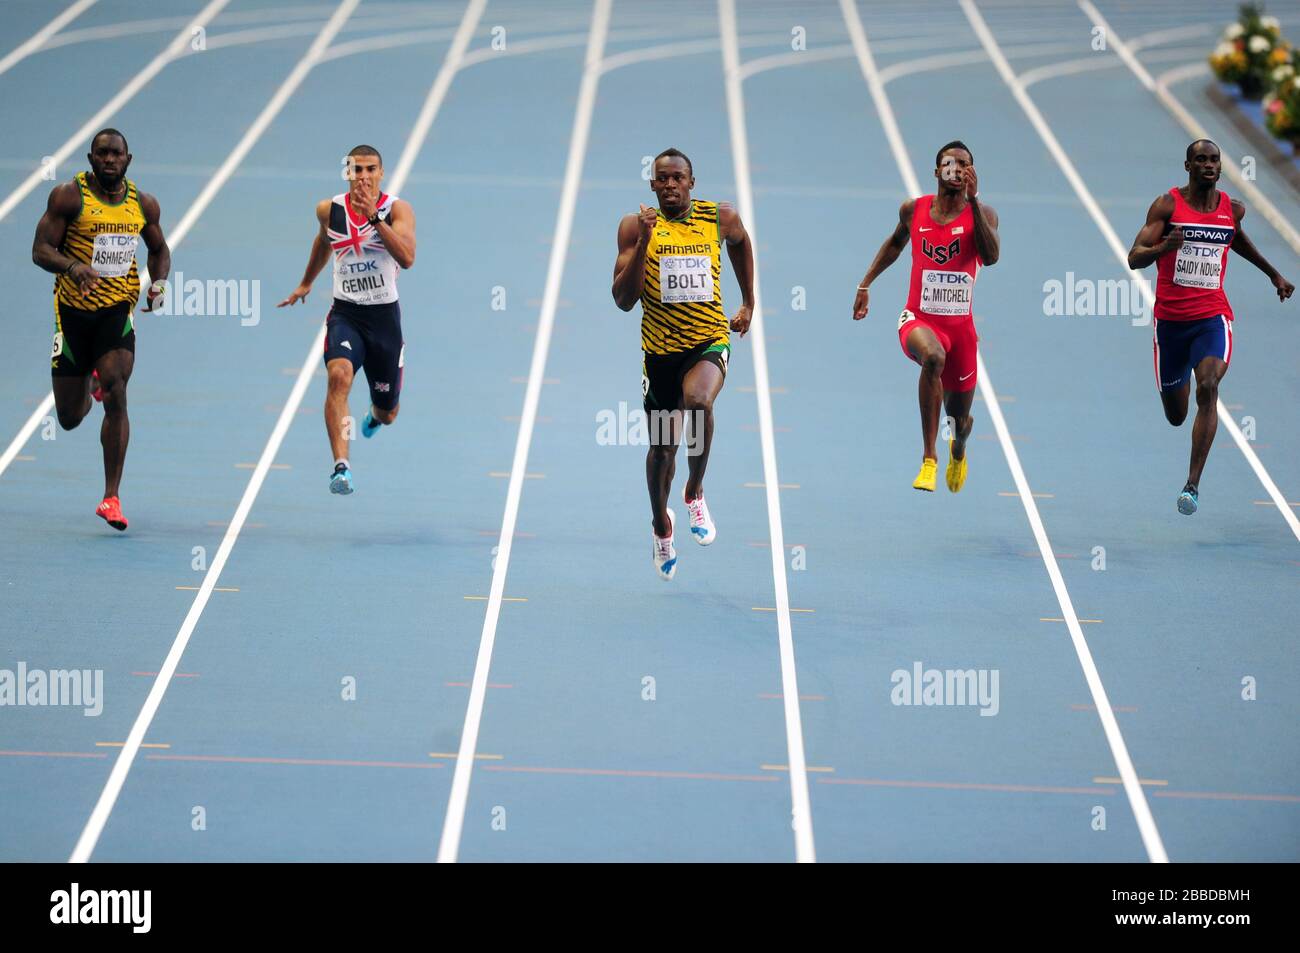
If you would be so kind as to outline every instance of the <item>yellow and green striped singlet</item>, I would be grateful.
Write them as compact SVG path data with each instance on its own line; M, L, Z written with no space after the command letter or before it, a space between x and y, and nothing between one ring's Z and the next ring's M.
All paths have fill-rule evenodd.
M87 311L94 311L125 301L135 304L139 295L140 285L135 256L140 233L146 224L135 183L126 180L126 193L119 203L109 203L97 197L87 184L87 173L78 173L74 181L80 191L81 209L76 219L67 225L61 252L94 268L102 276L96 288L90 295L83 295L76 281L68 275L58 275L54 289L56 303Z
M684 351L705 342L729 343L729 330L721 299L721 241L717 202L693 200L689 209L680 219L668 219L661 209L646 253L644 285L641 300L643 311L641 329L643 351L653 354L666 354Z

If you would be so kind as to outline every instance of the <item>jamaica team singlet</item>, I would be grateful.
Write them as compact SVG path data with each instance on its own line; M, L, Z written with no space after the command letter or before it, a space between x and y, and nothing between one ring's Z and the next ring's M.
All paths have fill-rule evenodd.
M721 239L717 203L693 200L689 210L679 219L667 219L661 209L646 252L644 285L641 300L643 311L641 326L642 349L649 354L666 354L684 351L705 342L729 343L729 325L722 308L721 291Z
M95 291L83 296L77 282L70 275L62 274L55 279L54 293L59 303L81 310L94 311L127 301L133 306L139 297L140 285L136 262L136 251L140 233L145 225L145 217L139 201L139 193L134 182L125 180L126 192L120 203L109 203L97 197L87 185L87 173L82 172L73 179L80 192L81 206L79 214L67 227L60 251L77 261L91 266L101 277Z

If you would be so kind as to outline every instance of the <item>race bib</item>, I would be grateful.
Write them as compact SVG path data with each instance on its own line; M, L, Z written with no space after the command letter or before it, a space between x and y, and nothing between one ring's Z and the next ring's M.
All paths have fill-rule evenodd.
M916 316L912 311L905 309L901 312L898 322L898 328L900 331L907 322L915 320Z
M1176 285L1201 289L1217 290L1222 287L1222 271L1224 252L1224 245L1184 241L1183 245L1178 249L1174 267L1173 281Z
M674 255L661 257L659 262L660 280L660 299L662 303L712 302L714 298L714 289L711 257L707 255Z
M120 277L128 275L134 263L138 236L133 234L113 233L101 233L95 235L91 266L101 277Z
M920 308L923 312L936 315L961 316L970 314L973 296L974 278L966 272L923 269L922 276Z

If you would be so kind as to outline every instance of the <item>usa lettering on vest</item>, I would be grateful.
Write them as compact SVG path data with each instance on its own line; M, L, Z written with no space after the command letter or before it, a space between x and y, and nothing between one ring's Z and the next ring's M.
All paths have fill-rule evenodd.
M946 246L942 245L936 246L923 237L921 243L923 253L937 263L941 265L956 257L960 254L960 239L956 239Z

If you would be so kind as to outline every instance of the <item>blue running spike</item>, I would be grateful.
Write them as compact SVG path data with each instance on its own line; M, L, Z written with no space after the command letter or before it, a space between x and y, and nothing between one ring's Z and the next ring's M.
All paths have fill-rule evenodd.
M330 479L330 492L339 495L350 495L354 490L351 471L342 464L338 464L335 469Z

